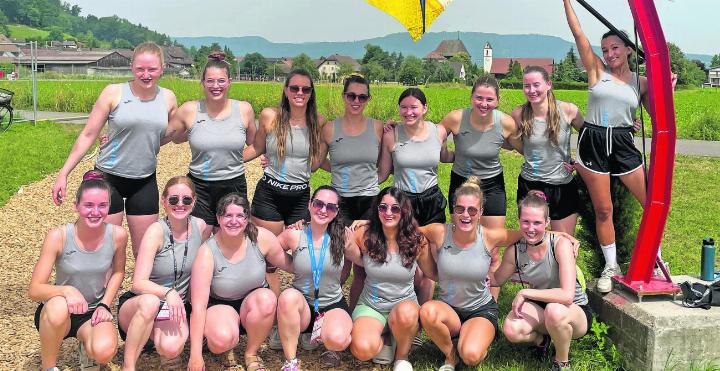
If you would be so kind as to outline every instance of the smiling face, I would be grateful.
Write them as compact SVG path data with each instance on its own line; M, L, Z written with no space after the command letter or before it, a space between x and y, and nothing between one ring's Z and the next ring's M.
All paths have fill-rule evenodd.
M284 94L288 98L291 108L292 106L300 108L306 107L308 102L313 94L311 81L308 77L301 75L294 75L288 80L288 84L284 88Z
M494 88L487 85L479 85L475 90L472 95L471 99L471 103L476 112L480 114L483 118L489 114L491 114L498 104L498 98L496 90Z
M473 231L477 228L478 222L482 214L482 207L479 197L472 195L462 195L457 197L453 208L452 221L455 228L465 232Z
M79 216L78 223L81 223L90 228L96 228L102 226L103 223L108 214L110 206L110 195L107 190L98 188L90 188L83 191L83 192L80 198L75 204L75 208Z
M370 98L367 86L359 83L350 83L347 89L343 94L343 99L345 107L345 112L354 115L361 115L363 112Z
M389 194L385 194L382 198L378 206L378 214L381 224L385 227L392 228L397 227L400 221L401 217L401 207L397 200L393 196Z
M227 70L223 68L210 67L205 70L205 77L202 83L206 99L211 100L219 100L226 99L229 89L231 81L227 73Z
M224 213L220 215L217 215L217 219L221 232L230 237L238 237L244 233L248 222L248 215L242 206L233 204L229 204L226 208Z
M541 72L530 72L523 75L523 91L528 101L532 104L542 103L542 102L546 101L548 92L552 87L552 82L546 81Z
M165 211L169 218L172 218L178 220L183 220L189 216L194 206L195 198L191 189L185 184L180 183L169 187L162 199L162 204ZM190 200L191 204L185 204Z
M157 54L146 52L138 54L134 57L131 66L135 79L136 83L140 84L143 88L149 89L155 87L158 79L163 75L163 68L161 60Z
M314 198L309 203L308 208L310 212L311 221L319 225L326 225L336 218L338 211L338 205L339 199L338 194L330 190L322 189L316 193Z
M607 66L613 69L621 68L628 63L628 58L632 52L632 48L626 46L620 37L614 35L610 35L601 40L601 47L603 55L603 58Z
M424 121L424 116L427 111L427 105L423 104L418 98L412 96L408 96L400 101L399 108L399 114L402 120L405 124L409 126L416 125L423 121Z
M520 229L526 241L531 244L541 241L544 236L545 231L550 221L543 208L527 206L520 211L519 219Z

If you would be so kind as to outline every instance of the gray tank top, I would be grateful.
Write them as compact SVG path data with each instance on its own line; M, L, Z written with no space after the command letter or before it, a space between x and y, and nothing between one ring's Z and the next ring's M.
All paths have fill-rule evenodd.
M215 181L231 179L244 174L243 151L246 143L246 130L239 106L239 102L231 99L231 114L223 119L212 118L208 115L204 101L197 101L198 110L188 136L192 157L189 167L190 174L198 179L209 181Z
M551 234L548 248L544 257L539 261L532 261L527 253L528 245L523 241L515 244L516 264L516 270L519 274L520 280L527 283L536 289L543 289L560 288L559 266L554 254L555 236ZM578 280L576 278L575 293L573 303L579 305L588 305L588 299L586 294Z
M417 266L416 262L409 268L405 268L402 263L399 253L395 253L387 252L387 261L384 263L378 263L372 260L367 253L362 255L363 263L366 274L366 278L364 284L359 300L359 302L379 312L385 313L389 313L395 305L404 300L409 300L418 301L414 289L414 277Z
M163 233L163 243L161 247L155 255L152 268L149 279L153 283L169 288L173 287L173 282L176 290L180 295L185 295L184 300L186 303L189 299L188 291L190 286L190 275L192 266L202 241L201 232L197 224L197 218L190 216L190 228L189 239L181 241L175 240L173 245L170 241L170 229L164 219L157 222L162 227ZM185 251L187 247L187 254L185 257Z
M294 274L293 287L302 293L310 304L312 310L314 298L314 285L310 257L308 250L307 230L306 226L301 233L299 244L297 248L293 253L293 260ZM338 266L333 264L333 257L328 245L323 263L319 291L319 307L322 308L340 301L343 297L342 287L340 282L341 274L344 264L344 258ZM319 258L322 245L314 244L315 257L316 263Z
M157 94L152 100L142 101L133 95L129 83L123 83L122 88L121 99L119 103L110 113L108 117L108 142L100 148L96 164L97 168L107 173L118 176L136 179L148 177L156 171L157 163L157 157L160 147L160 140L164 136L168 123L168 112L162 89L158 88Z
M379 191L377 169L377 162L380 144L374 129L373 119L367 118L366 128L360 135L352 136L345 133L342 128L342 122L339 117L333 122L334 128L333 138L329 146L329 152L332 178L331 185L339 191L340 195L344 197L367 196L375 196Z
M493 110L493 125L491 129L483 132L475 129L470 123L471 109L465 109L463 112L458 134L453 134L453 140L455 144L455 159L452 168L453 172L465 178L475 175L482 179L490 178L498 175L504 171L499 159L500 149L504 142L504 138L502 134L502 124L501 120L502 116L498 110Z
M105 294L106 286L115 251L113 237L113 225L106 224L102 245L95 251L85 251L78 246L75 239L75 230L73 222L65 225L65 242L62 250L55 263L56 278L55 286L71 286L75 288L82 294L88 305L88 311L94 310Z
M265 258L255 243L254 243L246 236L246 253L242 260L234 263L230 262L222 253L216 241L215 237L212 237L206 242L213 255L214 261L214 269L210 289L210 297L222 300L237 300L242 299L257 288L268 286L265 280L266 263Z
M586 121L592 124L605 127L632 127L639 104L639 100L640 94L636 75L633 71L630 84L615 81L609 72L605 70L596 84L588 89L589 93L588 98Z
M395 129L395 147L392 155L394 171L394 185L401 190L412 193L421 193L437 185L437 171L440 160L441 143L439 137L437 125L431 122L427 121L428 127L428 133L427 138L421 141L413 141L409 139L402 125L398 125Z
M310 154L309 133L307 127L301 128L296 128L292 127L286 138L285 151L285 155L283 159L279 159L277 152L277 140L273 132L268 133L266 139L266 155L268 159L268 165L265 169L265 174L277 180L287 183L306 183L310 180L311 165L309 159Z
M443 244L438 251L437 269L439 275L440 299L453 307L465 310L474 310L490 302L492 297L486 285L486 281L491 261L491 256L484 243L483 230L479 225L476 242L468 248L459 248L452 239L452 225L447 225Z
M558 147L554 146L546 132L547 128L547 124L545 121L536 119L533 122L533 134L528 138L523 135L523 149L525 161L521 168L521 175L525 180L532 181L539 181L556 185L569 183L573 179L573 175L565 170L562 162L570 160L570 148L571 126L562 111L559 110L560 122L560 130L558 138Z

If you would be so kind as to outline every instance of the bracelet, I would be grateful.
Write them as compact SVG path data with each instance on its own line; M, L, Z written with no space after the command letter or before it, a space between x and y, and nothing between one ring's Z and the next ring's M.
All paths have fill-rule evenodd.
M172 291L175 289L173 288L169 288L171 289L168 289L165 293L163 298L166 300L167 299L167 295Z
M97 308L101 307L105 308L108 312L112 314L111 308L106 304L101 302L97 304L96 311L97 309Z

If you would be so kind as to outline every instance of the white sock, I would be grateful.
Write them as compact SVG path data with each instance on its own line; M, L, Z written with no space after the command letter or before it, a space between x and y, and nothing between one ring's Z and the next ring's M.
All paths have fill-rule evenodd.
M618 266L616 255L616 243L612 243L607 245L601 245L601 249L606 263L604 267L614 267Z

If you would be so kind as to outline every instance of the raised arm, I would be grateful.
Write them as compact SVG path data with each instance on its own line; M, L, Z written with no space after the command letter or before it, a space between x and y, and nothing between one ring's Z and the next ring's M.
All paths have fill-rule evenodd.
M345 246L344 253L345 259L355 264L362 266L362 256L361 252L360 247L357 242L353 230L349 227L345 227Z
M570 0L563 0L567 21L570 29L574 37L577 46L581 61L586 69L588 74L588 80L589 86L593 86L597 82L604 67L602 60L593 52L591 44L589 40L582 30L580 23L572 6Z

